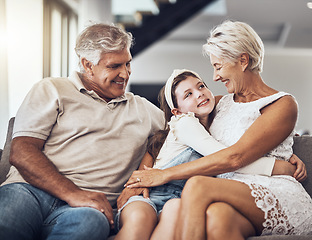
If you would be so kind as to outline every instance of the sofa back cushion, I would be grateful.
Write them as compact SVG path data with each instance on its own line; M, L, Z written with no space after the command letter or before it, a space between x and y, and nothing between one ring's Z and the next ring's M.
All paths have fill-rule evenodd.
M305 163L308 174L308 176L306 180L302 183L308 193L312 196L312 136L304 135L302 136L298 136L294 137L294 144L293 149L295 154Z

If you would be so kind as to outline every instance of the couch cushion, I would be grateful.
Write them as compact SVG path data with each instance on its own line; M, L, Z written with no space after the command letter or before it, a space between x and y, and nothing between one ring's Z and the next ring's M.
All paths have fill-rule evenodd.
M12 136L13 127L15 118L11 118L9 122L7 135L5 145L1 156L0 167L0 184L4 181L11 165L10 166L9 159L10 151Z
M307 236L291 235L286 236L278 235L269 235L271 236L266 236L250 237L246 239L249 240L311 240L311 236Z
M304 135L302 136L296 136L294 139L294 144L293 149L295 154L305 163L308 174L308 176L306 180L302 183L308 193L312 196L312 136L308 136Z

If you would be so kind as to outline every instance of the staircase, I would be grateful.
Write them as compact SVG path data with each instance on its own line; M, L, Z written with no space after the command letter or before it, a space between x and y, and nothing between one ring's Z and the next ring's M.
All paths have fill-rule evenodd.
M135 43L131 51L133 57L137 55L151 45L162 38L171 31L178 26L192 17L201 10L215 0L178 0L174 1L166 0L153 0L157 6L159 11L158 14L154 14L148 11L139 11L135 13L135 16L133 16L133 21L130 21L125 18L121 16L116 16L116 22L124 26L127 31L132 33L135 39Z

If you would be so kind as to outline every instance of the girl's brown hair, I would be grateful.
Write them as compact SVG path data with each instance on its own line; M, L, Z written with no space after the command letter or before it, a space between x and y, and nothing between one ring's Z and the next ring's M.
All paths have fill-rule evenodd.
M160 91L158 96L158 100L160 104L160 108L164 113L166 122L163 130L160 130L153 135L155 136L151 137L151 138L149 142L148 149L147 149L149 153L153 158L155 160L168 134L170 129L168 125L168 123L173 115L169 106L165 98L165 85ZM178 107L177 102L175 91L179 83L184 80L188 77L193 77L198 78L193 73L186 71L176 76L173 81L171 90L171 94L174 107L176 108Z

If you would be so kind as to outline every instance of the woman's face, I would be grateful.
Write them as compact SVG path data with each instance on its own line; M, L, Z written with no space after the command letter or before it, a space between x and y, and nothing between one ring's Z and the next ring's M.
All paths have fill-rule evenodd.
M243 87L243 83L242 79L243 79L242 73L243 73L241 66L238 62L234 63L225 61L226 60L217 57L211 54L210 57L211 65L212 65L214 69L214 73L213 77L214 81L220 81L224 83L225 83L225 87L227 88L228 93L238 93L242 91Z
M197 118L206 117L211 113L214 108L215 104L215 100L213 95L211 91L207 88L203 82L197 78L190 76L178 84L175 90L176 98L179 112L184 113L193 112Z

